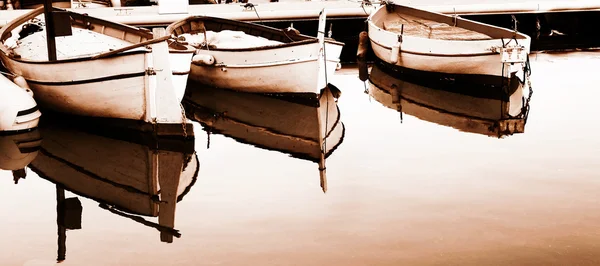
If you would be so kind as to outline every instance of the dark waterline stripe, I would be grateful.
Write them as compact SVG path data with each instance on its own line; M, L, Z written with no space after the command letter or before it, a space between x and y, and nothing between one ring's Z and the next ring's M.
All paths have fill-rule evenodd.
M92 83L107 81L111 80L124 79L145 76L147 72L140 72L136 73L122 74L117 75L98 78L85 80L68 81L62 82L57 82L39 81L27 79L27 82L33 84L42 85L65 86L72 85L76 85Z
M19 116L23 116L34 113L35 112L39 110L39 108L37 105L33 107L25 110L20 111L17 113L17 117Z

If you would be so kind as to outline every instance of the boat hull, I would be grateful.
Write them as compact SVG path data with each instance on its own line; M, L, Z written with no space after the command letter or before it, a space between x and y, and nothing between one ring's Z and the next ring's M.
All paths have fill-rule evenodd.
M148 76L145 70L149 54L143 53L135 53L110 58L91 60L74 60L69 62L53 63L41 63L18 61L3 55L2 59L6 66L11 72L25 77L41 107L60 112L83 116L144 120L146 113L146 105Z
M2 99L6 102L0 105L0 134L11 133L30 130L37 127L42 113L40 112L36 102L30 94L2 75L0 75L0 99Z
M241 52L233 51L214 51L202 50L200 53L212 56L217 62L213 65L204 65L192 62L189 78L204 85L219 88L225 88L241 92L260 93L302 93L319 94L327 83L327 79L333 75L339 63L342 46L334 43L325 43L325 55L327 59L319 52L319 44L315 42L307 44L288 47Z
M524 70L526 66L525 58L521 58L522 62L511 64L505 64L502 60L502 48L512 44L522 47L526 55L530 52L530 40L528 36L505 29L459 18L455 19L457 27L461 25L474 31L490 35L491 39L473 40L450 40L426 38L393 32L384 29L383 22L395 13L402 14L408 14L449 24L454 20L451 16L395 5L393 11L386 10L386 6L381 7L368 19L368 32L371 48L378 59L398 67L420 71L465 76L466 79L470 75L491 79L507 77L511 73Z

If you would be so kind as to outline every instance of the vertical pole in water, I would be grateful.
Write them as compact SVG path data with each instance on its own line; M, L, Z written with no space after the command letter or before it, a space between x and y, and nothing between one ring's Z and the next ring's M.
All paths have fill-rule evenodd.
M57 61L56 48L55 39L54 22L52 14L53 7L52 4L52 0L44 0L44 14L46 27L47 43L48 57L49 61Z
M58 238L58 251L57 261L60 262L64 261L66 258L66 228L60 220L63 215L61 208L61 204L65 199L65 193L64 189L57 184L56 187L57 214Z

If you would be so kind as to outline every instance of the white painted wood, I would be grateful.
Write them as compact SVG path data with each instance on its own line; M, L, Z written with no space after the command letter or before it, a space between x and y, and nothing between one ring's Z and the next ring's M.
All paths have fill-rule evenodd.
M188 8L189 4L188 0L158 0L158 14L187 14L188 12Z
M182 110L173 88L167 42L153 44L153 54L147 47L138 47L110 56L92 60L91 56L117 49L127 47L146 40L148 35L140 30L139 34L130 29L128 33L115 24L105 23L101 25L94 25L94 31L73 27L73 36L57 37L58 62L46 62L46 50L45 32L38 32L23 39L19 47L13 50L21 57L16 57L1 53L2 61L11 72L24 77L29 83L41 106L57 111L76 115L87 116L139 120L151 123L182 123ZM29 14L32 18L41 11L37 10ZM21 25L12 25L19 29ZM153 71L157 75L150 75Z
M25 90L14 83L3 75L0 75L0 131L16 131L29 129L37 127L41 113L39 110L31 114L23 116L17 116L18 112L21 111L36 107L37 105L36 101Z
M318 94L325 85L324 73L318 67L323 58L320 54L319 43L314 43L296 46L243 52L215 51L202 50L197 53L210 54L215 58L216 64L212 66L207 66L192 64L190 78L197 81L211 86L247 92L268 93L300 93L305 92ZM334 43L325 42L327 57L327 71L329 76L334 74L343 47Z
M383 6L370 16L368 20L369 34L372 49L377 57L386 62L402 67L418 70L454 74L480 74L502 76L502 68L503 64L498 49L505 44L522 46L528 55L530 48L530 37L520 33L515 35L513 31L481 23L469 21L459 18L454 19L450 16L404 6L394 5L394 11L390 12ZM405 14L430 20L436 20L446 24L455 21L457 26L488 35L494 39L488 40L451 40L433 39L403 34L399 55L392 54L392 47L397 43L400 33L383 30L383 23L388 20L395 20L397 16ZM524 68L524 63L521 63L521 68Z
M152 45L152 51L153 64L155 69L156 75L155 101L153 105L157 107L157 112L156 121L160 123L175 123L180 124L185 122L182 113L183 111L180 106L180 101L177 97L172 78L173 75L170 63L169 50L167 42L163 41ZM154 28L153 33L157 36L164 36L165 32L164 28Z

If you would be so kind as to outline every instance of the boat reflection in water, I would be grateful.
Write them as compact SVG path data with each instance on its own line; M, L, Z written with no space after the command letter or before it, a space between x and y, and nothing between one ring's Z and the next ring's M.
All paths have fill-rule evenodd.
M294 157L308 160L319 163L322 190L326 193L327 187L325 165L325 159L342 143L345 131L344 126L340 119L340 115L335 96L339 95L339 91L331 84L321 92L319 98L298 96L299 97L246 93L223 89L209 88L190 80L187 88L183 103L189 118L200 123L209 134L216 133L232 138L239 142L253 145L260 148L286 153Z
M369 78L370 83L369 94L380 103L387 107L423 120L455 128L461 131L486 135L500 138L505 136L524 132L529 109L529 102L531 95L531 89L515 77L510 79L511 83L501 88L480 87L472 84L452 84L451 81L438 82L405 76L398 76L392 77L382 65L376 63L372 68ZM523 96L525 87L529 92L526 100Z
M41 177L56 184L57 190L59 250L58 261L65 260L65 229L80 229L82 208L78 198L65 199L64 190L98 202L101 208L159 230L161 242L173 242L173 236L180 237L180 233L174 227L176 203L186 195L195 182L199 171L199 161L194 151L193 142L185 141L180 145L157 149L137 138L105 136L84 129L78 125L76 128L53 121L44 120L48 122L40 128L44 140L38 155L30 164L30 168ZM158 217L158 223L149 221L140 216Z
M26 166L37 156L42 140L39 129L35 129L27 132L4 135L0 135L0 170L5 170L12 171L15 184L17 184L20 178L26 178Z

